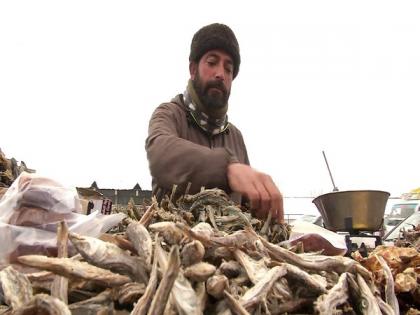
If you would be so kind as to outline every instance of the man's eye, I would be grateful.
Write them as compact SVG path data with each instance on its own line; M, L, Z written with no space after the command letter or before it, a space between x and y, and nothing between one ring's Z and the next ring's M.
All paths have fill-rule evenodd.
M216 65L216 62L211 60L206 62L208 63L208 65L212 66Z

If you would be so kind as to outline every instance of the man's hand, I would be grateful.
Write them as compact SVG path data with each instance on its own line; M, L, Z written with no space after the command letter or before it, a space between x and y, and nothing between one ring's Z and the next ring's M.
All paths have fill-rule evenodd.
M278 222L284 222L283 198L280 192L269 175L259 172L247 165L239 163L230 163L227 168L227 176L229 185L232 190L240 193L249 199L251 203L251 208L256 211L256 216L260 218L266 218L269 212L271 212L273 217L277 219Z

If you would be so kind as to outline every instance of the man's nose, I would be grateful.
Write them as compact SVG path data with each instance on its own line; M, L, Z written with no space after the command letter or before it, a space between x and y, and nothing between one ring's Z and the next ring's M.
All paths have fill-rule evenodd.
M218 80L224 81L225 77L224 69L223 65L220 64L216 67L215 72L215 78Z

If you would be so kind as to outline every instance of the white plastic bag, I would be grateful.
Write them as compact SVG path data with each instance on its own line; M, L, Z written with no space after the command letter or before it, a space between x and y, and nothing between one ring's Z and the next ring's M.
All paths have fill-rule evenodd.
M96 211L88 215L81 214L81 204L76 189L65 187L53 180L33 174L22 173L7 191L0 201L0 263L6 263L23 254L33 254L56 255L56 234L57 224L61 221L65 221L72 232L88 236L97 237L117 224L126 216L122 213L107 215L103 215Z

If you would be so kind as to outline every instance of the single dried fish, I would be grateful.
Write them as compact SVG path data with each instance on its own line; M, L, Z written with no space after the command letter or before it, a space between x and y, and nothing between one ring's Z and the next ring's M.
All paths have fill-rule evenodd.
M241 305L239 301L234 298L230 293L225 290L224 293L224 295L226 299L226 301L230 309L234 314L239 315L249 315L250 313Z
M225 261L220 264L219 268L220 272L229 278L233 278L238 276L242 273L243 269L239 263L237 261L233 260L228 260L230 261Z
M295 266L290 264L284 263L284 267L285 265L287 270L286 278L294 283L298 282L300 286L303 286L309 290L317 294L322 294L327 293L326 285L327 285L326 281L322 282L316 277L311 275L305 271Z
M56 258L37 255L25 255L17 258L20 263L30 266L51 271L57 274L67 277L76 277L91 281L101 286L110 287L118 286L132 281L128 276L116 274L108 270L93 266L85 262L76 261L69 258Z
M357 262L349 258L340 256L301 256L279 246L273 244L269 242L262 237L259 237L261 241L268 250L271 256L275 259L287 262L301 268L317 271L330 270L338 272L340 274L346 272L361 273L369 279L371 273Z
M70 233L69 237L74 246L86 261L96 266L120 273L130 275L136 282L148 283L148 277L147 273L148 267L144 260L139 257L131 256L126 252L114 244L104 242L96 238L79 235L74 233Z
M205 282L201 282L197 283L195 290L197 298L198 299L201 311L204 312L208 298L205 285Z
M292 300L287 301L275 306L276 307L269 307L271 312L271 315L283 314L296 313L302 308L313 304L313 299L309 298L295 298Z
M66 304L59 299L45 294L38 294L33 297L30 301L18 308L19 309L14 310L13 315L39 314L44 314L67 315L71 315L70 311Z
M375 256L379 262L383 269L385 281L385 297L386 303L390 305L394 311L395 315L399 315L399 306L397 298L395 294L394 285L394 281L393 276L391 270L386 262L382 256L376 255Z
M146 287L144 283L131 282L133 283L128 283L121 286L115 289L114 295L120 304L126 304L131 305L139 300L139 299L145 292Z
M182 271L180 270L174 284L172 289L171 296L173 300L177 310L178 314L183 315L198 315L202 314L198 300L197 296L190 283L188 279L187 280ZM163 267L163 268L167 268L168 260L167 254L163 250L158 244L155 250L157 250L159 265Z
M140 220L139 223L141 223L143 226L148 227L153 216L157 209L158 203L155 197L152 198L152 203L143 215Z
M118 246L119 247L124 250L127 250L134 254L137 254L137 251L132 242L127 239L123 236L118 234L114 234L102 233L98 238L103 241L111 243Z
M211 277L206 281L206 289L208 294L218 299L222 298L225 290L229 289L229 281L227 277L223 275L215 275Z
M138 222L131 222L128 226L126 230L126 234L134 246L139 257L140 257L148 264L146 265L151 265L151 262L153 254L152 240L149 233L145 227L145 226Z
M287 270L284 266L276 266L268 271L263 278L244 294L240 301L242 305L246 308L252 308L261 302L265 304L266 302L267 296L274 284L278 279L282 277L286 274Z
M186 268L184 272L185 277L186 277L192 281L198 282L202 282L205 281L216 272L216 268L214 265L204 262L200 262Z
M152 302L149 310L147 315L162 315L165 309L166 304L169 298L169 295L171 291L180 269L181 264L179 254L179 249L177 245L176 245L171 248L169 256L169 260L165 271L163 274L162 279L157 290Z
M375 296L377 303L382 313L382 315L395 315L395 313L391 306L384 301L378 296ZM407 312L406 314L408 314Z
M86 314L110 314L113 310L113 295L111 289L107 289L95 296L76 303L71 304L68 306L70 311L71 311L72 315L81 314L79 315Z
M351 287L350 293L354 296L356 301L355 305L358 306L358 310L361 314L368 315L382 315L381 311L377 302L369 287L365 281L363 277L357 274L355 280L353 275L348 275L347 281L350 289Z
M29 302L33 296L32 287L30 282L28 278L23 274L15 270L12 266L9 266L4 269L0 271L0 283L2 290L4 299L7 305L11 306L14 310Z
M182 232L176 225L174 222L164 221L165 222L160 222L152 224L149 227L150 230L155 233L159 232L160 234L163 238L165 242L171 245L180 244L180 243L184 236Z
M203 237L206 239L208 239L214 236L214 231L210 224L204 222L200 222L191 228L191 229L195 234Z
M194 240L190 242L186 244L185 244L181 252L181 261L183 266L186 267L202 261L205 253L205 249L201 242L197 240Z
M263 278L268 271L269 269L265 264L264 260L262 259L261 259L257 261L253 259L246 254L242 251L238 249L234 250L234 255L236 259L244 269L249 278L253 284L255 284Z
M154 293L155 293L158 281L158 252L157 247L161 245L158 237L156 234L155 239L155 249L154 253L152 269L150 275L150 279L147 285L145 292L135 305L130 315L143 315L147 314L147 312L152 301Z
M66 304L68 304L68 278L58 275L56 275L51 285L51 296L58 298ZM61 221L58 225L57 230L57 245L58 253L57 258L68 258L68 250L67 246L68 240L68 229L67 225L65 221Z
M336 307L344 303L348 300L348 294L347 273L343 273L340 277L338 283L326 293L318 297L318 298L315 304L315 308L317 312L321 315L331 315L336 313Z

